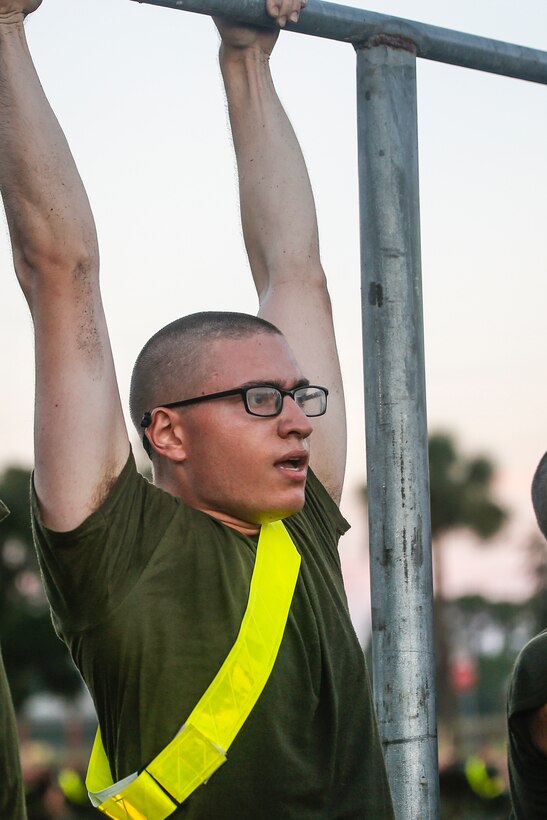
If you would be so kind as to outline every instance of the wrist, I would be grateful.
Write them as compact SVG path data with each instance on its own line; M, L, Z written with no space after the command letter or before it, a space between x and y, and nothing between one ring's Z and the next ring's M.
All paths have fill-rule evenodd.
M228 69L232 67L251 71L263 68L268 67L270 54L266 52L256 43L248 46L231 45L222 41L219 50L219 61L222 69Z

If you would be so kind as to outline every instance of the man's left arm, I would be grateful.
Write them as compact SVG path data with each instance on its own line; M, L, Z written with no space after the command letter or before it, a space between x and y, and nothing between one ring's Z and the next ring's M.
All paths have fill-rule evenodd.
M342 382L334 332L330 300L325 275L320 262L316 211L308 173L298 141L276 93L270 73L269 58L279 31L256 30L217 20L221 35L220 63L225 85L239 177L241 215L245 243L259 299L259 315L275 324L285 335L305 376L312 383L327 387L329 391L327 415L315 419L311 450L311 466L334 499L339 502L344 478L346 451L346 425ZM300 0L267 0L267 10L281 27L286 20L296 21L305 3Z

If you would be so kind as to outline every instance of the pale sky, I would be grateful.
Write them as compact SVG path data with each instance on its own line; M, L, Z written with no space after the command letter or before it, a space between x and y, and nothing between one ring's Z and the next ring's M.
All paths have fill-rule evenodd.
M154 330L182 314L204 309L257 310L239 227L235 170L217 58L217 33L208 17L121 0L46 0L26 25L29 41L44 87L69 139L95 213L102 255L102 286L122 397L126 405L129 377L137 352ZM547 87L418 60L421 213L429 429L454 431L468 453L487 453L499 464L499 495L514 511L518 525L501 536L475 566L458 546L449 560L448 586L454 595L466 590L517 597L524 594L522 534L536 531L527 492L535 465L547 446L547 384L545 373L547 283L545 195L547 188ZM283 32L271 62L274 79L304 149L316 195L324 266L329 278L348 400L350 438L347 487L342 508L354 525L342 548L355 619L366 618L365 524L355 494L365 478L358 235L355 55L350 45ZM0 445L0 466L32 463L33 364L31 322L12 273L6 227L0 234L3 306L0 330L3 422ZM547 4L541 0L462 0L452 3L429 0L362 1L349 5L547 50Z

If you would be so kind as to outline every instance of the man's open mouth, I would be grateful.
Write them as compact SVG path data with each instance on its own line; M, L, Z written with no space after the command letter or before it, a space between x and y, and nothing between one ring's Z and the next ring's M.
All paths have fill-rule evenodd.
M308 458L307 454L290 456L277 462L275 466L279 467L285 470L297 472L306 469L308 462Z

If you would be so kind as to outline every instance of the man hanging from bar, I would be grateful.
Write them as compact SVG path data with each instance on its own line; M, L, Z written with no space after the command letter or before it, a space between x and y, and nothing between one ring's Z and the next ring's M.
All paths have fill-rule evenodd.
M296 138L274 91L268 60L281 26L298 19L304 0L268 0L266 6L277 27L256 30L219 19L220 57L239 172L243 232L259 299L258 318L242 314L206 313L178 319L148 340L134 367L130 400L132 418L152 459L154 487L137 474L125 427L99 288L99 256L93 216L66 141L41 89L26 46L22 17L39 7L41 0L0 0L0 181L11 237L16 271L34 320L36 345L36 446L33 510L36 543L55 624L92 694L100 725L87 781L94 803L109 817L159 819L165 817L244 819L392 818L392 807L364 659L349 618L337 551L338 540L348 526L338 510L345 465L345 422L343 394L328 292L319 256L315 208L305 165ZM160 280L158 272L151 272L150 287Z

